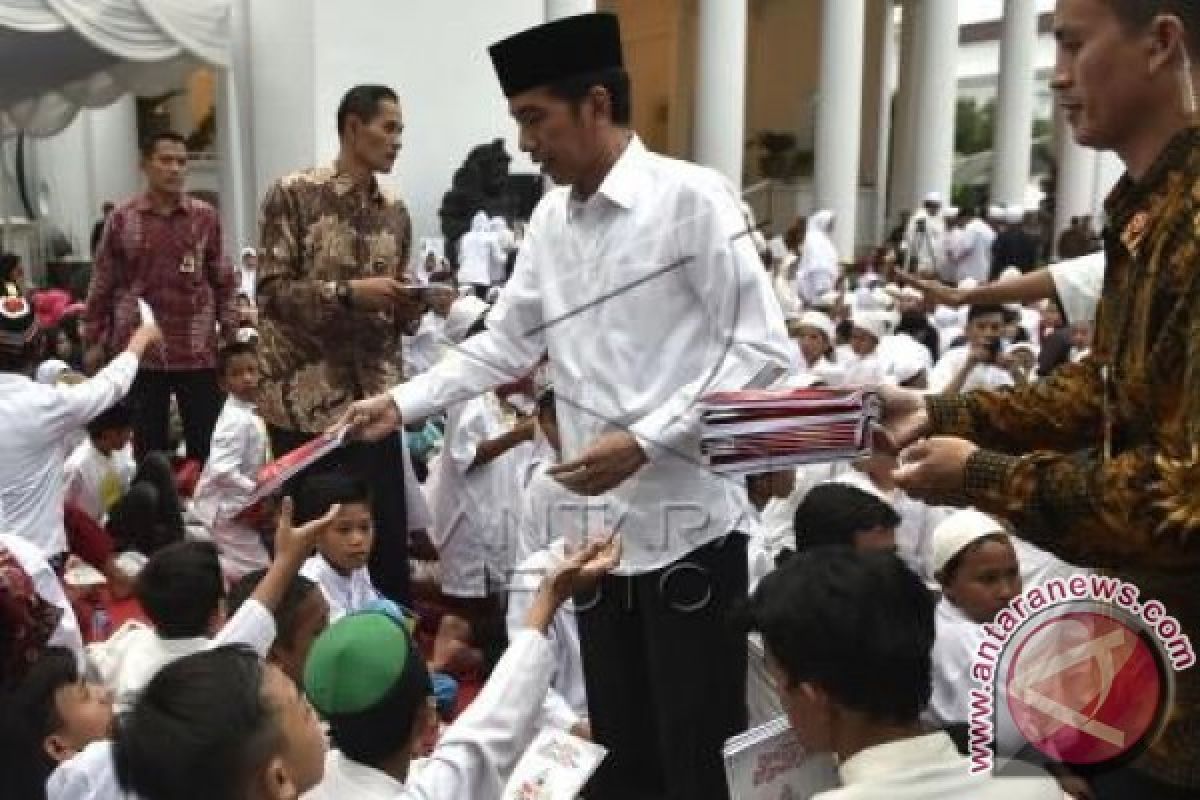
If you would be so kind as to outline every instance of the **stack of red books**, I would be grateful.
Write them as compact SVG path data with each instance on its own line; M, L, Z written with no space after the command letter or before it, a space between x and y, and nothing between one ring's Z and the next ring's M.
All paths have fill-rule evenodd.
M873 427L881 420L882 404L874 392L859 388L805 388L778 390L755 390L713 393L702 398L700 406L704 423L701 450L707 464L717 472L749 474L773 471L793 466L856 459L870 454Z

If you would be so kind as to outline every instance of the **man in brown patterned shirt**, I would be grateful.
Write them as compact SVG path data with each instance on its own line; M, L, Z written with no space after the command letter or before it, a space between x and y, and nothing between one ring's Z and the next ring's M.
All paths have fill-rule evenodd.
M1169 0L1058 0L1055 22L1060 51L1053 86L1081 145L1117 151L1129 170L1107 200L1106 275L1091 359L1064 367L1047 379L1018 390L925 398L902 391L884 390L888 425L899 445L918 441L903 454L896 482L918 496L969 504L1012 521L1021 534L1070 562L1102 568L1139 586L1143 600L1158 599L1195 641L1200 635L1200 312L1200 138L1192 66L1200 52L1200 3ZM1200 668L1181 671L1166 730L1130 768L1096 776L1097 796L1195 797L1200 785Z
M402 123L397 94L385 86L364 85L351 88L343 98L336 115L341 149L334 164L284 176L269 189L261 207L258 285L261 383L258 410L266 422L276 457L297 447L336 423L352 401L380 393L400 381L400 335L418 320L422 310L414 292L406 287L412 224L404 204L380 186L374 175L391 171L399 150ZM370 484L376 535L370 566L376 587L400 603L408 599L407 531L403 485L402 438L393 437L376 444L352 443L320 463L319 469L350 469Z

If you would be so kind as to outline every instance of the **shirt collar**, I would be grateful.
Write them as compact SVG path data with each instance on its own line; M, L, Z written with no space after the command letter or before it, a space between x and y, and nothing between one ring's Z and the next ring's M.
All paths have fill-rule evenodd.
M639 191L646 179L645 168L648 152L638 136L634 133L622 153L608 173L598 189L597 194L604 197L617 206L627 210L633 207Z
M938 764L951 763L959 757L952 741L945 732L937 732L903 739L867 748L850 757L839 766L839 773L845 786L867 783L876 783L899 772L910 772L916 768Z
M1126 172L1120 179L1105 201L1105 209L1110 219L1123 228L1121 220L1135 212L1150 194L1161 189L1165 183L1170 172L1186 168L1190 158L1200 143L1200 127L1189 126L1173 137L1143 177L1136 181Z
M338 777L339 781L354 789L354 796L367 798L380 797L398 797L405 785L383 771L354 761L338 751L334 751L330 757L329 771Z
M150 191L144 191L134 200L134 207L137 211L149 213L156 212L157 210L151 200ZM189 214L194 210L195 206L194 200L186 192L181 195L179 203L170 211L170 216L178 213Z
M343 196L351 192L356 188L356 184L352 176L347 172L343 171L336 159L331 166L331 183L337 195ZM371 200L382 205L386 203L386 198L376 176L372 173L368 193Z

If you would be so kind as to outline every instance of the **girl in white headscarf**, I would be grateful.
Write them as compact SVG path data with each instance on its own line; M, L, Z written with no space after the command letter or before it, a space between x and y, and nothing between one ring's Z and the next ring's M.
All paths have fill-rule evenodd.
M834 289L839 276L839 260L837 250L830 236L834 228L835 216L832 211L822 210L813 215L809 220L796 279L796 294L806 306L814 306L820 296Z

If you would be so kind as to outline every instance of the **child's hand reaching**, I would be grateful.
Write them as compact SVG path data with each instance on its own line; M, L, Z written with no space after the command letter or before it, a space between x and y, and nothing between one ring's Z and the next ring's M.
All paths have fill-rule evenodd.
M330 525L340 510L340 505L333 505L324 516L319 519L311 521L297 528L293 526L293 503L290 497L282 500L274 541L276 560L299 565L312 553L318 535Z

